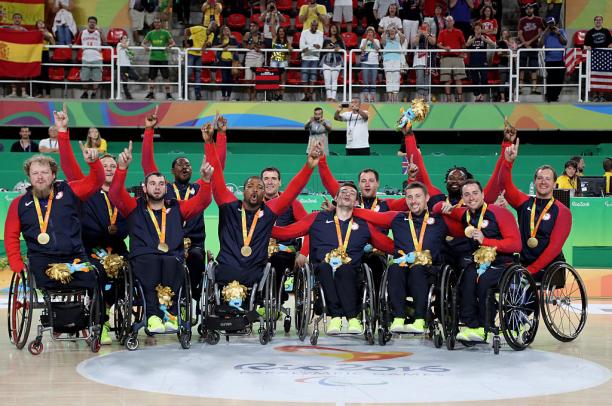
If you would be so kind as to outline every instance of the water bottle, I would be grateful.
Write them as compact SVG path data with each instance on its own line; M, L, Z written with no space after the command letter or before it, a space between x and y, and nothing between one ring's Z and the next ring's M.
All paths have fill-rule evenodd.
M535 191L534 182L532 182L534 181L530 182L529 189L529 195L531 196L535 195Z

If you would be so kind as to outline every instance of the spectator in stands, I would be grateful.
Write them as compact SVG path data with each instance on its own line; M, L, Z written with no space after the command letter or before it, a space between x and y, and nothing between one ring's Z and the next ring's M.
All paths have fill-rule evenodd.
M155 99L155 86L154 82L159 72L165 82L169 81L169 71L167 50L175 46L175 42L169 31L161 28L162 24L160 18L155 18L153 23L154 29L149 31L143 40L142 44L146 52L150 51L149 64L149 91L145 98L149 100ZM169 83L164 85L167 100L173 100ZM151 47L162 48L166 48L159 50L150 50Z
M436 57L429 52L414 52L413 67L415 68L416 74L417 97L427 99L428 91L428 85L430 82L430 78L432 62ZM420 28L419 31L413 40L413 44L415 44L415 49L422 50L432 49L436 47L436 38L431 34L431 30L428 23L423 23Z
M357 11L357 15L358 21L361 21L364 17L367 21L366 26L373 26L378 27L378 21L374 15L374 8L375 0L363 0L363 4Z
M333 11L333 16L332 21L338 26L340 26L343 20L346 24L346 32L352 32L353 10L353 0L336 0L334 4Z
M57 45L71 45L78 31L72 12L73 6L71 0L55 0L53 7L54 16L52 30L57 40Z
M493 41L493 42L497 42L498 23L494 16L494 9L490 6L485 6L481 8L480 15L480 20L478 21L481 25L483 34Z
M416 38L421 22L423 21L421 9L422 4L422 0L404 0L400 14L403 24L398 27L403 30L403 33L406 37L408 47L414 47L415 45L412 41Z
M472 34L471 17L472 11L474 8L474 0L450 0L449 3L450 10L450 14L454 19L454 26L458 29L462 31L464 38L468 38Z
M364 86L362 90L363 98L365 102L375 102L376 96L376 82L378 73L379 59L380 41L375 36L375 28L371 26L366 28L366 37L362 39L359 47L361 51L360 64L362 71L362 77Z
M49 138L42 139L39 144L39 151L42 153L59 153L58 134L58 128L54 125L48 128L48 132Z
M306 153L308 154L311 148L315 146L320 142L322 143L324 152L326 156L329 156L329 147L328 136L332 129L332 126L330 121L323 118L323 109L317 106L314 110L313 115L304 126L305 130L309 131L309 136L307 149ZM333 25L329 28L333 27L336 25Z
M173 14L175 14L177 18L178 23L185 26L190 25L190 12L192 0L175 0L174 3Z
M545 51L545 61L547 82L547 86L545 90L545 98L547 102L557 102L562 89L562 85L565 75L565 68L564 57L565 51ZM565 31L557 26L554 17L550 16L546 18L546 28L540 37L539 44L540 47L549 48L564 49L567 43L567 39Z
M97 26L97 18L91 15L88 19L88 25L87 29L81 32L77 39L77 45L83 45L82 60L83 65L80 72L80 78L81 82L102 82L102 69L103 59L102 52L100 47L107 44L103 32ZM98 87L98 83L93 83L90 85L84 85L84 91L80 99L95 98ZM91 88L91 94L88 93Z
M156 9L157 13L157 17L162 21L162 28L169 30L172 28L170 19L171 19L169 3L172 0L158 0Z
M30 139L31 132L28 127L21 127L19 133L20 139L14 143L11 147L10 152L29 152L34 153L39 152L39 147L35 142Z
M436 39L438 33L445 28L445 22L444 20L446 12L447 2L443 0L423 0L422 8L422 12L424 21L428 23L432 34Z
M612 48L612 35L608 29L603 26L603 16L595 16L594 21L594 27L587 32L585 36L584 47L585 49L602 48ZM606 100L603 92L593 92L592 97L592 101L599 102L605 102Z
M481 18L483 13L483 9L486 7L490 7L492 10L491 18L495 18L499 26L503 1L499 0L485 0L480 3L479 8L477 12L477 17Z
M202 53L207 47L211 47L214 41L216 27L216 23L212 22L208 27L208 28L198 25L185 29L184 36L184 46L187 48L197 48L187 51L187 62L190 67L188 72L188 76L190 79L193 71L194 73L194 81L196 84L194 88L195 98L197 100L202 100L200 81L201 81ZM207 66L206 69L212 69L212 66Z
M527 15L527 9L528 7L532 7L535 15L539 17L539 10L540 6L538 0L517 0L517 3L519 7L520 11L520 16L523 17Z
M563 26L561 17L561 13L563 5L563 0L546 0L547 5L546 14L546 18L551 17L555 18L555 20L559 26Z
M10 29L17 31L27 31L27 29L22 26L23 18L20 13L13 13L12 18L13 24L9 26L4 26L0 28ZM11 83L11 93L6 97L17 97L17 83ZM26 90L25 82L21 84L21 97L29 97Z
M44 21L40 20L36 20L36 25L37 29L42 32L43 38L43 47L41 59L41 74L38 78L38 80L45 81L49 81L48 71L49 67L47 64L50 62L49 49L49 45L55 45L55 40L52 33L46 28ZM51 87L49 83L44 83L37 86L37 98L46 97L50 97ZM46 91L46 93L42 91Z
M271 1L265 6L267 7L266 12L260 15L259 20L261 22L263 22L263 35L265 48L271 48L272 46L273 33L276 33L278 28L281 24L285 22L285 17L277 10L275 2Z
M399 28L392 24L388 28L381 37L381 42L382 46L385 51L398 51L396 52L383 52L383 66L385 74L386 83L387 101L390 102L399 102L400 78L400 70L401 60L403 56L399 51L404 47L407 40L405 36L399 30Z
M346 48L342 40L339 26L335 24L331 24L329 30L329 37L324 39L323 45L323 49L332 50L336 52L330 52L322 53L320 64L322 68L326 92L326 101L337 102L337 91L339 74L344 62L344 54L340 51Z
M580 180L577 174L577 162L572 160L568 160L565 164L563 173L557 178L555 187L559 189L568 189L574 191L574 196L579 196L581 191L580 184Z
M465 46L469 49L473 49L479 51L471 52L469 54L469 61L470 73L472 84L476 87L473 87L474 100L477 102L485 102L485 88L488 82L488 72L487 68L488 64L488 52L479 50L486 50L489 47L495 48L497 44L484 34L483 35L482 25L479 21L474 24L474 35L470 36L466 42Z
M264 55L261 50L264 46L264 41L263 36L259 29L258 23L255 21L250 21L249 30L243 37L243 48L248 49L245 56L245 81L251 85L247 86L250 101L256 101L256 91L254 83L255 77L255 69L263 66L264 60Z
M529 4L526 8L526 16L520 19L518 25L518 37L520 42L519 46L523 49L529 49L536 48L538 44L537 42L541 34L543 26L542 19L534 15L534 6ZM524 84L524 74L531 73L532 93L540 93L537 87L538 75L537 69L539 65L538 58L538 50L532 51L522 51L519 62L521 68L535 68L531 70L527 69L521 69L519 75L520 84Z
M87 139L85 143L85 148L96 148L101 155L107 153L107 144L106 140L101 137L98 129L94 127L90 127L87 134Z
M440 54L440 81L446 83L445 92L447 102L452 102L452 94L451 83L454 81L456 85L457 101L462 102L462 93L461 81L466 78L464 58L462 57L462 53L453 50L463 49L465 45L465 39L461 30L454 28L454 19L451 15L446 18L446 28L439 33L437 47L448 51Z
M569 160L575 161L577 165L577 175L581 177L584 176L585 164L585 162L582 156L574 156Z
M607 197L608 196L612 194L612 158L608 157L603 162L604 175L605 182L604 193Z
M308 31L303 31L300 37L300 41L299 45L302 53L302 61L301 65L302 69L302 82L305 87L304 92L304 97L302 101L314 101L312 84L316 81L320 54L319 50L323 47L323 33L318 28L319 24L319 20L315 19L311 19L310 28Z
M327 11L325 6L317 4L317 0L310 0L310 3L301 6L298 17L299 21L303 23L303 32L309 31L312 25L312 21L317 21L317 31L324 32L328 21L327 18Z
M239 65L238 57L235 53L228 50L230 48L238 48L238 42L233 36L229 27L224 25L221 29L214 47L223 49L222 51L218 51L217 56L218 64L221 69L221 79L222 84L221 89L222 101L229 101L231 97L232 87L230 86L233 82L233 65ZM237 68L236 76L240 76L240 70Z
M279 51L272 52L270 66L279 69L280 79L280 86L273 97L277 101L282 101L283 99L284 88L286 81L286 70L288 66L289 55L293 50L291 43L288 39L287 35L287 31L285 27L278 27L275 33L273 33L271 48Z
M430 20L434 23L430 25L431 31L433 36L437 39L439 33L446 29L446 17L441 4L437 4L434 10L434 17Z
M202 5L201 10L203 14L203 19L202 26L208 28L213 20L218 28L221 24L221 14L223 7L221 1L213 0L206 0Z
M127 35L123 34L119 42L116 47L117 62L122 81L124 81L122 87L126 99L131 99L133 98L129 90L127 82L130 80L140 81L140 77L131 65L134 55L133 51L129 49L130 43Z
M390 4L395 4L399 11L399 0L375 0L374 4L373 9L374 16L377 21L380 21L383 17L383 16L387 15Z
M368 112L361 109L361 102L359 97L353 97L349 106L349 111L343 112L344 108L342 105L338 105L337 110L334 116L334 120L346 122L347 127L346 132L346 146L345 150L347 156L354 155L370 155L368 124Z
M498 87L496 92L499 103L508 101L509 93L507 85L509 82L510 71L509 73L509 60L510 56L508 52L498 52L498 62L497 66L501 69L499 70L500 78L500 83L504 87ZM510 37L510 31L504 28L501 32L501 38L497 43L497 48L500 49L506 50L510 49L514 51L516 50L516 43L514 39Z
M402 21L398 15L398 8L397 4L393 3L389 5L388 10L385 16L381 18L378 24L378 34L384 34L391 24L401 29L402 27Z
M129 0L129 9L132 31L132 37L135 44L141 44L141 33L144 29L146 24L147 29L152 26L156 17L155 6L150 0Z

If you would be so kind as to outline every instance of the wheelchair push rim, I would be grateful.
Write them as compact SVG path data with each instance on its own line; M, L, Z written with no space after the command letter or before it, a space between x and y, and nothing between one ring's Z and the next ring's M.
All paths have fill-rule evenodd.
M304 341L308 333L308 326L311 320L312 313L311 304L311 291L312 287L310 285L310 267L307 265L298 271L295 280L295 287L294 291L295 301L295 327L300 341Z
M519 265L512 265L504 274L499 285L499 299L498 303L499 317L501 329L505 339L509 346L515 350L519 351L525 349L534 341L537 331L539 323L539 298L536 284L533 278L527 269Z
M9 291L8 306L9 307L7 324L10 342L16 346L16 348L21 349L25 346L29 335L33 311L34 295L34 290L31 285L28 273L26 271L19 273L14 273L11 279Z

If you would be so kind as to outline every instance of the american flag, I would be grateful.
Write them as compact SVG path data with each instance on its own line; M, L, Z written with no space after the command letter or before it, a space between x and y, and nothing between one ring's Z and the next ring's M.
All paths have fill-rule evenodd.
M591 55L591 91L612 91L612 49L593 49Z
M404 156L402 162L402 173L403 175L407 175L408 174L408 170L410 165L409 160L407 156Z
M570 48L565 51L564 61L567 73L571 75L574 71L585 59L585 55L582 49L578 48Z

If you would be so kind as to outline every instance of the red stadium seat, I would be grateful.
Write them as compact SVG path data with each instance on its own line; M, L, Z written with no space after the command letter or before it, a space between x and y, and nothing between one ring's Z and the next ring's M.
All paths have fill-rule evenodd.
M310 1L308 0L297 0L297 4L296 6L299 13L299 9L304 5L306 5L310 4Z
M299 51L294 51L290 53L289 65L294 66L300 66L301 64L301 56Z
M59 67L51 66L48 70L48 74L49 80L54 81L64 81L65 77L65 71L63 67Z
M251 15L249 24L252 22L256 22L261 30L262 29L263 29L264 24L262 20L261 22L259 19L260 15L259 13L256 13Z
M588 30L579 30L574 33L573 38L573 46L578 48L582 48L584 45L585 38L587 31Z
M355 48L358 46L358 39L357 35L353 32L350 33L344 32L340 34L345 45L346 49L350 49Z
M408 72L408 84L413 86L416 85L416 70L412 69L411 68Z
M304 27L302 22L298 19L300 18L296 16L295 19L295 26L296 30L301 31L302 31Z
M276 2L276 6L279 11L284 12L291 11L293 7L292 4L292 0L277 0Z
M285 21L280 24L280 27L284 27L285 29L289 29L291 26L291 19L289 15L285 14L283 14L284 20Z
M104 64L108 64L112 62L112 58L113 52L111 49L102 49L103 62Z
M222 83L222 71L221 69L217 69L215 75L215 83L220 84Z
M110 28L107 34L107 41L108 45L114 46L119 42L120 42L122 36L127 34L126 30L122 28Z
M213 65L216 61L216 52L214 51L207 50L203 52L202 53L202 65L204 66L208 66Z
M238 43L238 44L242 44L242 37L243 39L242 33L241 33L237 31L232 31L232 34L234 38L235 38Z
M77 54L77 59L76 57L78 63L82 62L83 49L81 48L82 49L78 49Z
M288 70L287 73L286 84L291 85L299 85L302 83L301 78L301 72L298 70Z
M67 79L68 81L75 82L80 82L80 68L76 67L71 67Z
M299 44L301 35L301 31L296 31L292 39L292 47L295 48L299 48Z
M200 82L203 83L211 83L212 76L211 75L211 70L209 69L202 69L201 72L201 78Z
M228 27L232 30L243 30L247 28L247 20L245 16L241 14L230 14L227 18L226 22L227 22Z
M53 52L51 56L51 61L57 63L68 62L72 60L72 49L68 48L55 48L57 49L53 49Z
M110 67L103 67L102 72L102 81L108 81L110 82L112 80L111 71Z

